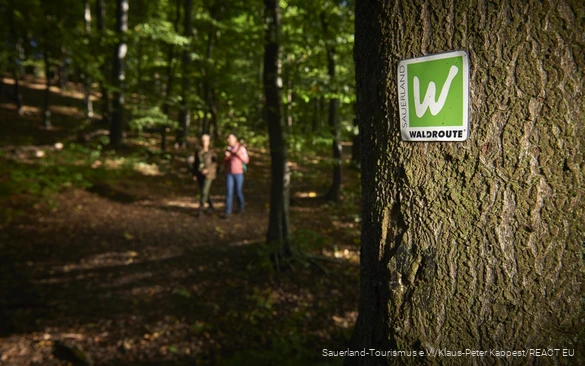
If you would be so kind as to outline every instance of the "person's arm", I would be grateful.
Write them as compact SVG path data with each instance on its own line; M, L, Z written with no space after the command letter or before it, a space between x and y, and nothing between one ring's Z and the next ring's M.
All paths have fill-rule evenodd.
M197 181L197 177L199 164L199 155L197 150L195 153L195 158L193 159L192 178L195 181Z
M249 157L246 148L242 146L240 146L240 147L236 153L236 155L244 164L248 164L249 162Z
M211 163L209 167L207 168L209 172L210 171L216 171L217 169L217 155L215 151L212 151L211 159Z
M199 163L200 165L199 153L197 150L195 153L195 157L193 165L193 175L196 176L199 171Z

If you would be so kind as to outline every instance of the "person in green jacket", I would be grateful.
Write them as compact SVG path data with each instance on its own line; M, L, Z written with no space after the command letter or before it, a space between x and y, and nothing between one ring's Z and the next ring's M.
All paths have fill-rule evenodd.
M198 182L200 189L200 206L197 215L204 213L213 211L213 204L211 200L210 193L211 184L216 177L217 171L217 154L210 145L210 135L204 134L201 138L201 146L196 150L193 169L193 180ZM205 204L209 204L206 209Z

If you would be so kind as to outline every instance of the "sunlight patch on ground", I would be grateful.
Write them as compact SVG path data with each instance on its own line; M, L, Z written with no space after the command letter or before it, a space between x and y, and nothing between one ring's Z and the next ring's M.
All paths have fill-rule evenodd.
M359 252L356 250L342 249L338 249L336 248L333 250L322 249L322 254L326 256L331 258L342 259L346 260L352 263L359 263Z
M190 208L194 208L199 207L197 206L199 205L194 202L195 201L191 202L183 200L174 200L170 201L166 201L164 202L165 206L170 207Z
M115 170L120 169L123 165L125 161L125 157L120 157L122 158L112 159L106 159L103 164L106 169L109 170Z
M62 106L50 106L50 109L52 113L58 113L58 114L70 116L76 118L83 118L84 114L84 113L77 108L76 107Z
M146 176L158 176L162 175L157 165L155 164L148 164L143 162L139 162L134 164L133 169L138 172Z
M317 193L312 191L308 192L299 192L295 193L295 197L300 198L313 198L317 197Z
M50 86L50 92L61 95L61 96L70 97L76 99L83 100L84 96L83 92L75 89L80 88L75 83L69 82L66 89L60 89L60 87L54 85ZM35 90L46 90L46 81L43 79L41 82L40 79L36 79L32 80L20 80L20 85ZM3 78L4 84L11 85L15 85L14 79L10 78ZM93 92L90 97L92 101L97 101L100 94L96 95L95 96Z
M37 115L41 113L41 112L40 108L35 107L26 105L22 105L22 114L25 115ZM2 103L0 106L1 108L9 110L16 111L16 105L13 103Z
M332 320L333 320L336 326L343 328L349 328L353 327L357 319L357 312L355 311L349 311L340 316L334 315L332 316Z

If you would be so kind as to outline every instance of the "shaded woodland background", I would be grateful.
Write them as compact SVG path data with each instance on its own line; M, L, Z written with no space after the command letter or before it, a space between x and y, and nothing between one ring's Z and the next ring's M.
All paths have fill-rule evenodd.
M359 271L360 194L353 58L353 4L346 1L223 1L171 0L143 1L1 0L0 5L0 297L0 364L26 365L97 364L103 365L240 364L340 364L343 360L321 358L321 349L345 349L356 317ZM250 151L251 163L244 183L248 212L224 222L218 215L195 218L198 192L186 164L201 133L210 133L221 152L228 132L237 132ZM290 230L272 241L267 235L275 182L288 183L277 196L290 216ZM212 196L222 209L225 191L222 173L212 187ZM282 176L274 177L275 133L280 138ZM273 45L273 72L266 77L267 44ZM273 253L283 254L276 267Z

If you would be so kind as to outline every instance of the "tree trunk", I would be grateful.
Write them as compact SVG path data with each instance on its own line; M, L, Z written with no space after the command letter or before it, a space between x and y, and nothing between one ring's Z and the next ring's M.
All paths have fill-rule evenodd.
M124 95L125 73L125 58L127 51L126 39L126 34L128 27L128 9L129 7L128 0L117 0L116 21L116 32L119 39L115 52L113 62L113 82L114 86L113 101L112 105L113 109L110 133L110 144L115 147L120 146L123 141L123 136L125 124L124 117Z
M65 46L61 46L61 56L58 69L58 78L60 90L60 93L63 93L67 86L68 78L68 68L66 60L67 58L67 50Z
M294 74L293 70L294 66L291 61L291 57L290 54L287 54L286 61L286 88L287 86L286 93L286 126L291 130L293 122L292 112L293 90L293 74Z
M284 121L282 117L281 92L282 82L280 78L280 34L281 30L279 0L264 0L266 28L265 35L265 49L263 78L264 82L265 106L265 118L267 122L270 142L271 164L272 176L271 180L270 203L269 225L267 233L267 242L274 242L282 244L283 254L287 256L291 255L289 240L289 215L288 210L290 174L287 165L287 148Z
M175 45L169 45L168 55L167 74L167 80L166 87L163 98L164 103L163 106L163 113L167 115L170 119L170 104L168 99L172 92L172 88L174 79L173 77L175 69L174 64ZM181 0L176 0L176 15L174 23L174 30L178 34L181 11ZM166 144L167 134L166 134L168 126L165 125L161 127L161 149L163 153L166 152Z
M211 98L210 109L211 117L212 135L215 140L219 139L220 133L219 125L218 121L217 100L216 94L213 88L211 90Z
M352 140L352 155L351 159L353 163L358 164L359 164L360 160L361 145L360 140L359 126L358 125L357 118L354 118L354 127L357 127L358 129L357 133L354 134Z
M101 81L100 86L102 96L101 100L102 106L101 105L102 123L110 123L110 102L109 93L106 87L106 75L108 75L106 61L104 61L100 67L100 71L104 80ZM96 15L97 29L100 37L105 37L106 30L105 21L105 8L102 0L96 0Z
M313 98L313 105L314 105L312 118L311 121L311 131L314 135L317 131L319 126L319 124L321 113L321 97L317 96Z
M191 85L190 81L191 59L191 47L187 47L182 54L182 64L183 68L182 87L181 109L179 115L179 129L177 133L176 145L180 147L185 147L188 134L189 134L190 116L190 108L188 100L190 93ZM192 10L193 0L185 0L184 5L184 35L189 39L192 45L193 32L192 19Z
M93 116L93 104L91 98L91 90L92 80L90 76L88 71L86 70L84 74L84 102L86 113L86 119L88 123ZM91 36L91 8L89 0L85 0L85 11L84 18L86 37L89 43ZM85 66L88 68L89 64ZM89 59L87 62L89 63Z
M208 133L212 132L214 139L219 138L219 129L217 117L217 106L214 89L214 79L213 66L211 65L214 42L216 38L216 27L212 24L209 29L206 50L205 66L202 70L204 74L203 87L204 95L203 97L207 106L207 110L205 114L203 126L204 133ZM220 3L221 2L215 1L211 6L209 10L211 18L216 19Z
M431 6L426 2L372 0L357 2L355 49L358 121L362 138L362 215L360 295L359 314L351 348L408 351L516 350L568 348L581 357L585 354L583 293L585 267L583 259L585 200L583 75L585 48L582 29L585 6L578 2L544 3L534 0L521 2L472 0L468 2L438 1ZM464 142L402 142L400 138L397 64L398 60L452 50L468 50L470 63L470 138ZM346 364L372 365L391 364L575 364L577 357L551 357L538 361L535 356L495 358L489 354L485 358L347 357Z
M328 123L332 137L333 172L332 184L325 197L327 200L338 201L341 188L342 175L341 166L342 148L339 136L339 119L338 115L339 99L335 97L329 99ZM321 12L321 19L324 37L326 44L326 48L328 67L329 82L331 91L335 91L335 47L331 44L328 21L325 12Z
M50 64L48 46L46 39L45 42L43 55L45 70L46 85L44 93L43 118L43 126L48 128L52 126L51 123L50 100Z
M23 114L23 99L20 86L20 80L23 50L22 43L22 39L18 35L15 22L14 11L10 11L10 21L11 33L13 40L15 43L15 51L13 69L13 77L15 81L14 88L14 101L16 105L18 114L21 115ZM14 5L11 1L11 9L13 9Z

